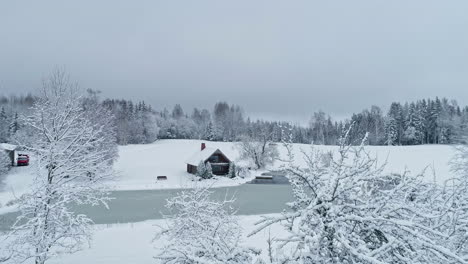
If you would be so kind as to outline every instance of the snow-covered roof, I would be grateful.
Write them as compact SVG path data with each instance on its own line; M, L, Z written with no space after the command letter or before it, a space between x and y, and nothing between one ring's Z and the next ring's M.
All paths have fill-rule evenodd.
M18 146L6 143L0 143L0 149L6 150L9 151L14 151L17 147Z
M207 161L209 158L210 157L217 152L218 152L224 155L219 149L211 148L206 148L200 151L199 151L193 155L193 156L186 160L186 163L190 165L197 166L199 165L200 161Z

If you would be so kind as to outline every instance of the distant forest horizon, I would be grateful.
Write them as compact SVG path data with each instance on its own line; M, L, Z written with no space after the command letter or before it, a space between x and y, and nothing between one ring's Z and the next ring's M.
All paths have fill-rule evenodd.
M99 91L88 89L82 98L91 98L106 108L115 117L115 129L117 142L122 145L131 144L150 143L157 139L200 139L218 141L238 141L245 137L278 141L284 140L284 130L290 131L292 141L298 143L310 143L328 145L335 145L345 129L353 124L352 134L350 139L357 142L368 132L368 145L407 145L430 144L450 144L458 142L467 136L468 120L468 106L460 106L455 99L440 98L424 99L407 102L393 102L387 110L372 104L360 112L350 114L348 118L341 120L334 119L331 115L319 110L310 114L309 124L300 124L283 120L267 120L249 117L241 106L222 101L214 103L211 109L203 108L184 109L180 104L175 104L172 109L164 108L160 109L145 102L121 99L101 98ZM20 115L27 112L28 108L33 105L36 98L31 92L25 95L0 95L0 141L7 142L21 127Z

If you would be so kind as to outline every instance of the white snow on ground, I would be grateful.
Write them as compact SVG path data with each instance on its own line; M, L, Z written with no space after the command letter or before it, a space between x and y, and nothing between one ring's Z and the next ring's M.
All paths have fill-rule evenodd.
M111 189L120 190L163 189L170 188L183 188L193 186L192 180L197 180L197 178L186 172L186 160L191 157L196 153L201 151L201 143L205 141L191 140L161 140L152 144L144 145L132 145L119 147L119 153L120 157L115 166L118 175ZM238 153L235 148L233 143L223 142L206 142L207 147L215 149L218 148L232 160L236 161L238 158ZM216 177L215 179L209 180L204 180L203 183L209 186L215 187L239 185L252 179L231 179L224 177ZM167 176L168 180L156 181L157 176Z
M185 160L199 150L202 141L196 140L161 140L149 145L132 145L119 147L120 158L116 163L115 168L120 173L112 184L112 188L118 190L158 189L188 187L192 186L194 177L186 172ZM67 255L51 260L50 263L106 263L121 264L142 263L155 263L153 258L157 253L151 242L157 230L156 225L164 224L164 220L153 220L138 223L111 225L112 226L97 225L91 248L72 255ZM387 172L402 173L406 168L417 174L427 166L435 172L437 182L442 182L453 175L448 164L455 151L452 146L440 145L423 145L419 146L389 147L387 146L367 147L372 155L378 155L381 162L388 158ZM4 205L9 200L27 191L32 179L33 166L13 168L5 179L0 179L0 203ZM237 160L238 154L233 143L219 142L207 142L207 147L220 148L230 159ZM264 231L250 238L245 238L246 245L263 249L265 254L268 232ZM214 187L236 185L244 182L248 179L233 180L221 177L216 179L202 182ZM245 229L244 236L254 228L254 222L258 220L260 216L239 216L240 223ZM303 164L299 149L309 150L311 146L295 144L294 149L298 164ZM280 237L285 234L280 226L276 226L271 229L272 236ZM322 150L336 151L338 147L332 146L314 146ZM157 182L156 177L162 175L167 176L169 180ZM0 208L0 215L4 211L9 211L13 208ZM280 153L284 157L285 153L284 148L280 145ZM278 162L269 169L277 168L282 164ZM432 180L432 173L427 173L428 180Z
M120 157L115 167L119 174L113 188L120 190L157 189L168 188L178 188L190 186L193 178L190 174L186 173L186 166L185 161L200 149L200 144L205 141L193 140L162 140L148 145L133 145L120 147L119 151ZM445 145L424 145L420 146L370 146L366 148L373 154L377 156L381 163L388 159L387 172L402 173L406 168L415 173L421 172L425 167L430 166L430 171L434 170L438 180L442 181L452 175L448 163L454 153L453 147ZM235 143L225 142L206 142L208 148L218 148L234 161L238 160L239 154L235 147ZM214 187L236 185L246 181L240 180L233 180L222 177L210 181L205 181L207 185ZM296 154L298 164L303 164L300 151L302 150L309 151L311 146L303 144L294 144L294 150ZM318 149L336 151L339 147L333 146L314 146ZM158 175L168 176L168 181L156 181ZM280 154L283 159L286 154L284 148L279 143ZM282 165L278 162L268 169L277 169ZM431 172L427 177L433 177Z
M91 248L85 248L84 250L71 255L65 255L54 258L47 262L50 264L59 264L63 263L74 264L88 263L99 264L155 264L153 257L159 252L155 248L157 241L151 243L156 234L158 227L165 224L165 220L152 220L130 224L117 224L109 226L103 225L96 225ZM262 250L262 257L266 258L267 245L266 241L269 236L268 230L264 230L252 237L246 235L255 229L254 223L259 220L261 216L255 216L238 216L240 224L244 229L243 236L244 244ZM279 224L270 229L271 237L285 237L286 233ZM27 264L33 262L25 262Z
M161 140L152 144L142 145L131 145L119 147L119 158L115 165L115 169L118 173L114 181L109 183L111 189L118 190L162 189L171 188L185 188L193 186L193 180L198 180L192 175L187 173L185 161L200 149L201 142L206 142L207 147L218 148L232 160L237 161L239 155L235 147L235 143L225 142L209 142L197 140ZM428 180L432 180L432 172L433 170L439 183L452 176L448 163L456 150L451 146L445 145L422 145L420 146L372 146L366 147L372 154L378 156L381 163L388 158L387 172L401 173L407 168L415 174L421 172L425 167L430 166L427 176ZM9 201L27 191L32 179L33 166L28 167L14 167L4 180L0 179L0 204L4 206ZM202 183L212 187L232 186L244 183L261 172L253 172L250 178L242 179L230 179L223 177L203 181ZM294 144L294 149L298 164L304 164L300 150L302 149L306 151L310 150L310 145ZM322 150L337 151L337 146L314 146ZM285 148L279 143L280 156L285 157ZM168 180L164 181L157 181L156 176L167 176ZM282 163L278 162L268 169L278 169ZM32 157L31 163L35 162Z
M12 167L9 173L5 176L0 176L0 213L6 213L8 209L1 207L6 205L8 202L23 194L29 190L29 187L32 182L33 170L33 166L24 166L20 167Z
M455 175L451 170L449 163L456 151L454 146L446 145L420 145L416 146L368 146L364 148L370 153L371 157L376 157L379 165L387 162L384 173L402 173L406 170L410 171L412 175L420 174L424 169L427 181L433 181L435 176L436 182L441 183ZM310 152L312 146L303 144L294 144L295 162L299 165L305 165L301 151ZM338 146L314 146L312 147L324 151L331 151L337 154ZM286 155L283 147L280 152L282 156ZM280 165L276 163L275 167Z
M186 166L185 161L200 149L201 143L206 141L194 140L163 140L147 145L132 145L120 147L119 151L120 157L115 167L119 174L112 189L123 190L177 188L190 187L192 179L197 179L186 172ZM448 163L454 153L454 147L446 145L423 145L421 146L370 146L366 148L383 163L388 158L387 172L401 173L408 168L413 174L420 173L425 167L430 166L427 176L431 180L433 170L439 182L452 176ZM237 161L239 156L235 143L227 142L206 142L207 147L218 148L232 160ZM241 179L233 180L223 177L218 177L214 180L202 181L208 185L214 187L237 185L251 179ZM304 164L303 162L301 150L309 151L312 146L303 144L294 144L294 149L298 165ZM338 147L334 146L314 146L322 150L337 151ZM278 144L281 158L285 158L286 152L282 145ZM157 175L163 175L168 177L168 181L156 181ZM281 162L277 162L268 169L277 169L281 166ZM253 177L261 172L254 172Z

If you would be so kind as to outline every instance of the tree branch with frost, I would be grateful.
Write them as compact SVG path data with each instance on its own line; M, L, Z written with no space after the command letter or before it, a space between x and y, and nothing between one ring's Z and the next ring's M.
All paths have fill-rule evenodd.
M164 216L167 222L167 226L161 227L154 240L158 242L158 246L159 254L154 258L160 263L168 264L209 263L230 263L232 264L251 263L253 258L258 255L258 251L253 249L242 247L240 238L242 230L234 216L235 209L231 208L235 198L225 198L221 200L215 200L211 197L213 193L206 188L197 187L193 189L181 191L173 197L167 200L166 208L169 210L170 214Z

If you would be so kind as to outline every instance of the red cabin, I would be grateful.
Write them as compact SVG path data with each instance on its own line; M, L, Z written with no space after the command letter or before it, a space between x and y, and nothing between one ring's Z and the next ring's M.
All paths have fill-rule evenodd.
M210 163L212 170L213 174L218 175L227 175L229 171L229 166L231 162L229 158L219 149L207 148L205 143L201 143L201 150L193 155L191 158L186 161L187 165L187 172L192 174L196 174L198 165L202 160L205 164Z

